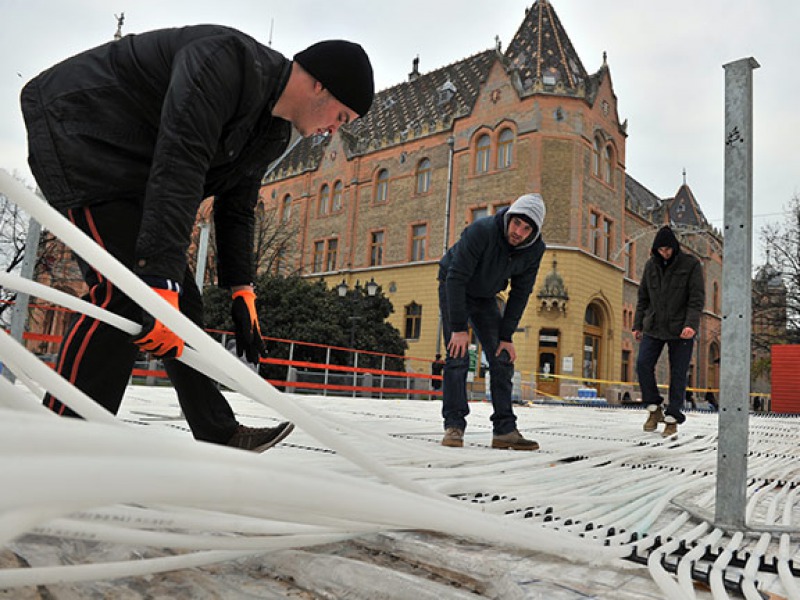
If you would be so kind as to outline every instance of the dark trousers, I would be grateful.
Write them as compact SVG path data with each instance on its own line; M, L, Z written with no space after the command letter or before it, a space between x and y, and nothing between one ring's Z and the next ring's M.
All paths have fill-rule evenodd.
M57 370L62 376L113 414L117 414L138 352L129 334L82 314L75 314L60 349ZM238 427L233 411L212 380L206 376L176 360L164 360L164 366L175 388L182 410L195 438L199 440L223 444L229 440ZM137 202L120 200L68 211L67 215L73 223L129 268L133 267L135 246L142 211ZM77 258L84 279L89 287L85 300L136 322L141 322L142 309L89 264ZM182 281L183 290L179 303L181 312L201 327L203 310L202 297L188 268ZM79 416L49 394L44 399L45 405L59 415Z
M688 376L688 371L691 360L694 344L694 339L660 339L646 335L642 335L637 362L637 372L641 390L643 404L648 405L653 404L658 405L662 404L663 400L658 391L655 375L655 367L665 344L668 348L670 372L669 397L665 414L674 417L678 423L682 423L686 420L682 412Z
M482 299L466 297L469 320L481 344L489 364L491 398L494 410L491 418L494 434L499 436L516 430L516 417L513 412L511 395L513 383L514 365L507 353L503 352L500 356L495 356L499 341L499 331L501 316L495 298ZM466 418L470 411L468 405L466 383L469 366L469 356L451 357L448 351L443 372L443 404L442 413L445 428L466 429ZM449 342L452 333L450 323L445 283L439 282L439 301L443 325L445 345Z

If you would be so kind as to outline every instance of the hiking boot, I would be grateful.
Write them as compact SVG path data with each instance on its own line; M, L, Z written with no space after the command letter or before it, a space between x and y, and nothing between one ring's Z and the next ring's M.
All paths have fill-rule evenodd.
M666 416L664 420L666 424L662 433L662 437L666 438L671 437L677 435L678 429L678 424L675 418L670 416Z
M441 443L442 446L453 447L463 447L463 437L464 431L460 429L456 428L447 428Z
M227 446L260 453L274 446L286 437L293 431L294 427L293 423L289 422L283 422L273 428L252 428L240 424L237 430L227 443Z
M660 405L651 404L646 407L649 412L648 420L645 423L643 428L645 432L651 432L656 431L658 424L664 421L664 415Z
M500 435L494 434L492 441L492 448L532 451L539 449L539 444L535 441L526 439L516 429L509 433Z

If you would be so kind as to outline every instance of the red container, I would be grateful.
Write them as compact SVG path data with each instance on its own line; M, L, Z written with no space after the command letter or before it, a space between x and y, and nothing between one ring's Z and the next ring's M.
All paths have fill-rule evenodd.
M772 402L771 407L773 412L795 414L800 414L800 345L773 345L771 350L772 354L772 381L771 386Z

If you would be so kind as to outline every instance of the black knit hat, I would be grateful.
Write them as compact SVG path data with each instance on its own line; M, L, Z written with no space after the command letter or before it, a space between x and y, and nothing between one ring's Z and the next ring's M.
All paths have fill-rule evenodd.
M512 217L516 217L522 220L530 226L531 226L534 232L538 231L538 226L530 216L524 213L520 212L515 212L513 213L509 211L508 214L509 219Z
M364 49L358 44L342 40L329 40L317 43L296 54L293 59L306 71L317 80L338 100L360 116L364 116L372 105L374 94L374 83L372 66Z

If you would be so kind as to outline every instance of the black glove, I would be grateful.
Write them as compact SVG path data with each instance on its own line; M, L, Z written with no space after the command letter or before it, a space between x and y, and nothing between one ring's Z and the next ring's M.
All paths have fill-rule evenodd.
M259 359L267 357L267 352L261 335L259 323L255 305L255 294L252 289L243 289L233 293L232 314L235 330L237 357L245 356L247 361L255 365L259 365Z

